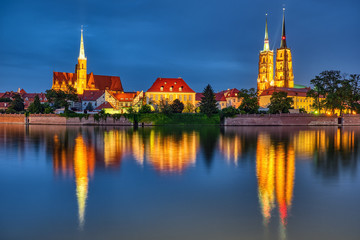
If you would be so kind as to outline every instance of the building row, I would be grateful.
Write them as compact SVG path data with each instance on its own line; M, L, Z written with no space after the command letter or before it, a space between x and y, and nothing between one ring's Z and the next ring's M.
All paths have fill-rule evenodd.
M202 93L197 93L181 78L157 78L150 88L146 92L142 91L128 92L124 90L119 76L112 76L96 75L92 72L88 73L87 66L87 59L85 52L83 30L81 29L79 58L78 58L74 73L62 72L53 72L52 89L65 91L71 87L75 90L79 97L79 102L72 105L73 110L84 111L84 110L97 111L104 109L110 113L125 113L131 107L138 110L143 104L148 104L155 109L162 101L166 101L170 103L176 99L180 100L185 105L190 104L197 108L202 97ZM267 108L270 103L270 99L273 93L281 91L285 92L294 100L293 109L304 109L307 111L312 111L313 99L305 97L310 88L308 88L294 83L293 65L291 50L287 45L285 30L285 12L284 10L282 22L282 31L280 48L276 51L275 67L274 64L274 51L270 49L269 43L268 22L266 16L264 46L259 55L257 86L260 107ZM239 90L235 88L221 91L215 94L219 109L231 106L238 108L242 101L238 98ZM0 98L12 98L15 94L19 94L24 100L26 109L33 100L37 94L42 102L48 101L44 93L27 93L23 90L18 90L18 92L12 92L0 93ZM5 102L0 102L0 109L6 109L9 103Z

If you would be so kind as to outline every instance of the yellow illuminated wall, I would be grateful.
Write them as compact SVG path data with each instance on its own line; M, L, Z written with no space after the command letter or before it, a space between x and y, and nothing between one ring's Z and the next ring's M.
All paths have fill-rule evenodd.
M265 51L265 50L260 52L258 67L258 73L257 86L258 94L259 94L270 87L274 85L273 76L273 61L274 55L273 51L269 50Z
M275 73L274 86L277 87L293 88L294 86L294 79L292 61L291 50L288 48L279 48L281 49L277 49L276 60L275 69Z

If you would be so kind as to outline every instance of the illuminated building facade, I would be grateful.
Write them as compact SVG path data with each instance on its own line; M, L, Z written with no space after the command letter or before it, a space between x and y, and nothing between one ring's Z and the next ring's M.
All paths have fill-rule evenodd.
M170 102L170 103L176 99L180 100L185 105L190 102L195 107L195 93L182 78L157 78L153 85L149 88L145 94L147 104L155 105L159 105L161 100Z
M273 62L274 52L270 49L269 45L268 30L267 18L266 17L265 34L264 43L264 47L259 56L259 71L258 75L257 84L258 94L261 94L264 90L269 88L269 87L274 85L273 78Z
M85 90L110 90L114 91L123 92L123 88L119 77L115 76L111 76L95 75L93 73L87 74L87 59L85 55L84 43L83 36L83 31L81 28L81 35L80 50L79 54L78 61L75 68L75 73L59 72L53 72L53 78L52 89L57 90L61 90L66 91L69 86L77 90L77 94L82 95Z
M283 16L282 31L281 44L279 49L277 49L276 57L275 72L275 76L274 83L275 87L279 87L292 88L294 87L294 79L292 63L292 59L291 52L290 48L287 47L286 39L285 26L285 8L284 11Z

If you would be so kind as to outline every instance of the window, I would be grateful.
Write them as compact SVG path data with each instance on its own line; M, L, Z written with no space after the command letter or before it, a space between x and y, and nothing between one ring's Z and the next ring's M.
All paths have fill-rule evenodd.
M190 102L192 99L190 94L188 98Z
M158 99L158 95L155 95L155 99L157 102Z
M171 102L173 99L173 95L169 95L171 96L169 97Z
M162 86L161 85L160 91L163 91L164 87Z
M179 86L179 91L182 91L183 90L183 86L181 86L180 88Z
M183 100L186 101L186 95L182 96L184 97Z
M182 95L179 95L179 100L182 101Z
M170 91L173 91L173 86L171 86L170 89Z

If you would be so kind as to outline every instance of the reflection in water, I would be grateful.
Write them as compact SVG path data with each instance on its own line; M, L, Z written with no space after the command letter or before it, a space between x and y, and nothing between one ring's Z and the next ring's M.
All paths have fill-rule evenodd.
M7 150L13 148L18 155L22 157L28 148L32 148L38 153L43 147L51 160L55 176L75 179L78 208L78 220L80 229L84 228L89 184L89 180L94 178L95 170L108 169L119 169L125 159L133 159L142 167L148 165L159 173L174 174L184 174L188 168L196 164L198 153L201 152L206 167L210 169L217 165L212 162L220 160L213 157L217 150L226 162L244 162L256 159L256 173L258 188L258 199L265 228L269 225L276 209L278 213L282 238L286 237L286 228L293 197L295 176L295 156L298 161L313 161L313 168L316 177L335 179L341 174L345 173L356 174L360 128L260 128L226 128L224 132L217 128L200 128L196 129L178 128L143 128L136 130L129 128L68 127L18 126L0 127L0 146Z
M174 173L181 173L187 166L195 164L196 158L197 149L198 141L198 135L193 132L185 132L181 133L177 136L173 135L165 135L161 132L152 130L148 141L145 146L146 150L146 156L148 160L154 167L157 171L165 173L173 172Z
M292 203L295 172L295 157L294 150L292 143L282 142L277 142L272 140L269 134L259 134L256 155L256 170L258 181L258 194L265 227L269 223L271 216L272 209L275 207L275 199L274 195L276 195L276 201L278 206L282 232L284 238L287 221L288 213Z
M79 226L81 230L84 225L85 217L85 213L86 203L88 192L88 167L90 163L94 162L95 158L94 157L94 151L90 148L88 150L81 135L75 139L75 143L74 168L76 183L76 192L78 203L78 208Z

